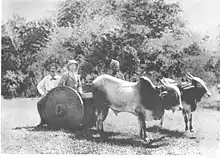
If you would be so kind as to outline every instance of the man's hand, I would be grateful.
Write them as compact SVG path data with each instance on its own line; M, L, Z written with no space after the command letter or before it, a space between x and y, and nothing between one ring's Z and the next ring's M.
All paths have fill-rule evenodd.
M81 95L83 92L82 87L79 87L78 90L78 91Z
M81 94L84 92L81 90L77 91Z
M40 94L43 96L41 97L45 97L49 91L44 90L44 93Z

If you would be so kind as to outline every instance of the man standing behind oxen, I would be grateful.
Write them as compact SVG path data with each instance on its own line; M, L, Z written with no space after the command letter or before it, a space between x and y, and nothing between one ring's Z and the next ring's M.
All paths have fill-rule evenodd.
M123 73L120 71L120 66L119 61L112 59L111 58L110 68L112 71L111 75L114 77L124 80L125 80Z
M112 71L111 76L124 80L125 80L125 78L123 74L120 70L120 66L119 61L112 59L111 60L110 64L110 68ZM107 117L109 109L108 107L104 107L101 109L96 109L97 111L95 112L100 113L102 113L102 116L105 121L106 116ZM116 113L115 113L116 115L118 114Z
M59 81L61 77L62 76L57 75L56 73L59 66L56 62L52 62L52 63L48 65L46 69L48 70L50 74L46 76L41 80L37 86L38 91L43 97L41 98L37 104L38 113L39 113L41 121L40 122L37 126L41 126L45 124L46 124L44 119L43 116L43 111L45 106L44 101L45 103L46 94L52 89L58 86Z

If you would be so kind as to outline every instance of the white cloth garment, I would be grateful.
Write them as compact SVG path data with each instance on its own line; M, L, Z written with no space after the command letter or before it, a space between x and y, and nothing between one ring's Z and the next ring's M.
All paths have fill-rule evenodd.
M45 76L39 83L38 82L37 88L40 94L44 96L45 95L52 89L58 86L58 84L60 80L61 76L56 75L56 76L53 77L57 80L52 79L52 76L50 75Z

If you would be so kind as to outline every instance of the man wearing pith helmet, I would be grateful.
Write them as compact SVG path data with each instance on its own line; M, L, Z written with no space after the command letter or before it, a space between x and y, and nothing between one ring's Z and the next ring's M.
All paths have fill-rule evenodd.
M120 79L125 80L124 76L120 70L120 66L119 61L112 59L111 58L110 67L110 68L112 71L111 75L115 77Z
M59 86L68 86L76 90L80 93L82 93L82 86L80 78L80 75L78 73L79 64L78 63L76 60L69 60L69 61L66 66L67 70L67 71L68 72L63 75L62 76L58 85Z
M59 81L61 77L62 76L57 75L56 73L59 67L59 65L55 62L51 62L46 68L49 73L50 74L46 76L38 83L37 88L38 92L42 95L42 97L37 104L38 113L39 113L41 121L40 122L38 125L38 126L42 126L42 125L46 124L43 117L43 112L45 105L44 106L45 98L46 94L52 89L58 86Z
M120 70L120 66L119 61L112 59L111 58L110 67L110 68L112 71L111 75L114 77L124 80L125 80L124 76ZM103 110L103 114L102 114L104 119L107 117L109 109L108 111L108 107L106 108L107 107L103 107L104 109Z

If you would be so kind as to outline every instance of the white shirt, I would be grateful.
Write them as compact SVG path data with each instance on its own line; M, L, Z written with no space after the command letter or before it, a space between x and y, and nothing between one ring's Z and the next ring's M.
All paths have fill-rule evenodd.
M50 90L58 86L59 81L61 77L61 76L56 75L53 77L57 80L52 80L51 81L52 77L51 75L48 75L46 76L38 83L37 88L40 94L43 95L47 94Z

